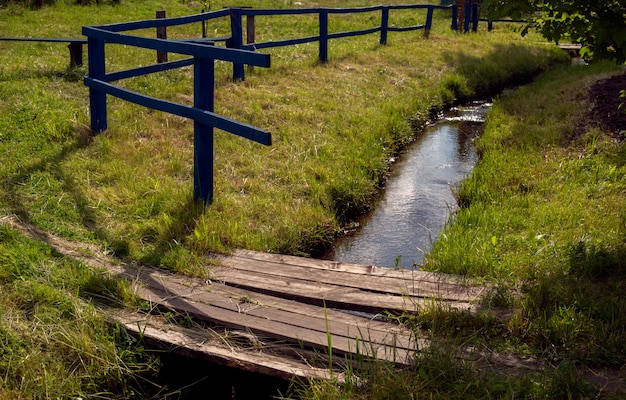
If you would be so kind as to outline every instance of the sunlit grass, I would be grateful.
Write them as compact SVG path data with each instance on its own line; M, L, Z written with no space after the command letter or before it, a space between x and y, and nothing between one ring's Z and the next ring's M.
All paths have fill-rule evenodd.
M330 244L341 225L366 210L385 178L389 160L435 112L449 104L500 89L506 82L526 79L565 57L554 47L538 46L506 27L490 33L459 35L449 31L449 15L438 11L429 39L422 32L390 33L387 46L379 46L377 35L331 41L328 64L319 64L316 43L271 50L272 68L247 71L246 82L231 82L231 65L216 63L216 112L273 132L273 145L267 148L221 131L215 133L215 202L206 208L192 201L193 126L190 121L109 98L109 131L93 138L89 129L89 92L80 79L87 67L68 68L68 52L64 44L0 42L0 215L13 215L65 238L97 243L115 255L191 274L208 252L227 252L237 247L293 254L312 254ZM0 396L21 392L33 397L66 397L99 393L112 397L130 397L149 383L133 381L153 372L154 362L118 332L112 332L92 304L120 299L126 306L133 303L123 284L103 278L80 263L65 258L7 228L1 228L2 330L10 357L0 375L6 380ZM125 1L120 5L73 7L63 2L36 10L12 4L0 9L0 29L5 36L79 37L82 26L151 18L164 5L150 1ZM172 101L192 104L193 87L190 67L121 82L126 87ZM113 45L107 48L107 65L111 72L155 62L154 52ZM278 39L315 34L313 26L294 19L277 25L258 19L259 38ZM364 15L365 19L330 17L333 29L341 30L371 26L375 17ZM196 2L169 2L165 8L170 17L199 12L204 5ZM168 31L172 38L200 35L200 25ZM323 6L371 6L370 1L325 1ZM294 7L292 2L257 1L255 7ZM209 27L209 35L228 35L224 21ZM399 14L393 23L403 24L405 19L421 21L423 14ZM246 3L211 3L212 9ZM30 386L19 382L19 376L27 376Z
M7 96L1 105L19 132L18 144L4 150L5 155L27 165L7 170L5 209L60 234L103 240L117 251L157 263L168 250L179 251L181 246L198 252L225 251L237 247L295 254L312 254L329 245L342 224L366 210L387 172L387 159L416 134L416 129L426 122L434 109L500 88L507 80L528 77L560 56L552 48L534 47L507 29L476 35L461 36L449 31L449 14L438 13L429 39L420 32L390 34L388 46L380 46L376 35L331 41L329 64L318 64L316 43L272 50L272 68L249 71L245 83L230 81L231 66L217 62L216 113L272 131L273 146L266 148L224 132L216 132L215 179L215 203L204 210L189 206L192 187L192 122L113 99L109 100L109 132L88 141L88 90L78 82L66 79L61 50L51 54L56 61L38 76L27 72L29 85L21 78L22 70L30 71L11 54L2 54ZM126 80L120 85L158 97L189 104L194 94L190 68ZM154 62L153 52L111 45L106 57L112 70ZM150 18L146 7L132 6L124 17ZM55 7L36 11L20 10L20 19L37 12L60 18ZM309 35L312 27L296 24L288 35ZM118 6L105 6L100 9L108 22ZM180 3L170 15L198 11ZM352 28L360 22L333 16ZM15 52L30 47L1 43ZM75 14L82 15L89 7L79 7ZM83 23L96 23L92 14ZM51 35L42 26L38 35ZM20 86L19 92L11 92L10 86ZM501 44L515 37L513 44Z
M1 339L0 385L9 398L65 398L100 392L105 397L127 398L142 393L142 388L155 387L147 381L137 384L136 379L149 378L155 374L157 360L146 356L136 344L122 332L107 324L103 314L85 299L94 299L115 306L131 305L134 300L121 281L108 279L82 264L58 255L47 245L27 238L4 225L0 225L0 275L2 302L0 306L0 335Z
M506 95L496 102L489 116L486 131L477 144L481 159L471 177L462 184L458 194L461 207L426 258L426 269L493 279L501 284L513 284L522 290L523 298L515 304L516 312L507 327L529 348L551 359L586 363L593 366L618 366L623 364L625 344L623 311L626 307L620 288L624 281L626 218L623 194L626 186L625 152L623 142L600 131L586 117L589 107L586 90L594 81L619 70L610 65L562 68L544 76L534 84Z

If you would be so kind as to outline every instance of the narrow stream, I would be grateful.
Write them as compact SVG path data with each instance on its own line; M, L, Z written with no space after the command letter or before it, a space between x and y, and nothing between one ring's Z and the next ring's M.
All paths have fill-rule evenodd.
M424 252L428 250L449 217L451 211L456 206L452 190L473 168L478 158L473 146L473 140L481 131L485 114L490 104L478 104L456 108L445 114L441 120L430 126L398 158L383 194L374 210L359 221L360 227L353 234L340 239L332 252L327 254L325 258L339 261L382 266L396 266L396 258L400 256L397 265L409 268L420 264ZM168 391L178 395L180 399L212 398L221 399L271 399L279 393L287 394L290 382L266 376L213 365L202 360L163 353L160 383L166 385Z
M394 167L383 194L373 211L363 217L359 222L359 228L351 234L340 238L325 258L337 261L379 266L412 268L420 266L424 255L430 248L456 206L453 190L472 170L478 158L472 142L481 131L490 103L475 103L470 105L452 109L444 115L442 119L430 126L401 154Z

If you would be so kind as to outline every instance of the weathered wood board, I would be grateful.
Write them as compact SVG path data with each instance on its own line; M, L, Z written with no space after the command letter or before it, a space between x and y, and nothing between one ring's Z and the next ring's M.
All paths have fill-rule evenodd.
M81 261L92 268L129 281L135 294L150 303L150 309L159 313L166 309L193 319L196 329L189 329L167 323L151 314L116 313L111 316L118 324L159 346L187 355L192 354L216 362L281 377L292 376L315 378L330 376L329 360L332 351L333 376L348 363L356 365L374 358L401 365L412 365L417 350L426 348L431 344L422 338L416 338L414 332L391 320L378 317L375 313L413 311L418 307L438 302L454 307L471 310L475 307L472 303L484 290L457 277L414 271L403 271L246 251L236 251L233 255L217 257L220 265L206 267L216 279L206 280L180 275L160 269L128 263L111 257L92 245L70 242L15 219L3 218L0 223L7 223L34 238L46 242L61 254ZM203 336L208 327L218 328L229 334L248 335L262 345L251 352L249 348L210 342ZM365 312L373 314L346 313L333 308Z
M274 295L320 306L324 304L330 307L376 314L387 312L398 313L415 311L417 307L429 306L436 302L457 309L475 311L477 307L475 303L486 288L470 284L467 280L460 277L412 270L395 270L380 267L351 264L289 256L268 254L244 250L238 250L233 255L217 259L224 267L210 267L213 276L227 285Z
M337 311L307 305L279 298L268 299L268 296L246 291L234 291L220 283L202 281L190 278L183 278L151 268L144 267L138 270L121 270L119 276L140 283L134 286L135 294L153 304L165 307L190 316L197 320L209 322L232 329L246 330L261 336L284 341L307 348L314 348L323 352L327 351L329 337L332 344L332 351L336 354L352 354L359 348L362 356L373 357L401 364L410 364L413 351L415 347L411 332L391 322L381 322L353 316L346 322L345 314ZM266 299L272 302L271 306L266 304Z
M311 365L302 358L281 354L273 354L262 346L246 346L236 345L228 346L227 341L220 339L203 329L192 329L170 324L160 318L147 314L123 312L117 312L110 315L110 321L120 325L129 333L135 336L140 336L151 345L186 356L201 359L219 365L236 368L250 372L274 376L282 379L289 380L295 377L307 379L335 379L342 383L343 377L343 371L338 369L331 372L329 367L322 368Z

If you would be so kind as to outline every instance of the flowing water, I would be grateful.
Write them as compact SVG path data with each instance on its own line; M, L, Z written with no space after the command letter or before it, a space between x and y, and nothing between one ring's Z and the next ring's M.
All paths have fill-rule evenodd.
M456 206L453 190L472 170L478 158L472 142L482 129L489 103L476 103L472 105L451 109L436 123L428 127L399 157L388 180L383 194L373 211L359 220L359 227L353 233L340 238L325 258L337 261L380 266L395 266L409 268L420 265L424 255L431 247Z

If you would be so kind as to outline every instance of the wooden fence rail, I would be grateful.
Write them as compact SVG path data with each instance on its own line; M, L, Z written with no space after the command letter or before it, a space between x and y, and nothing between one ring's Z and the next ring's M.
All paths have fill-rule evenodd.
M451 5L445 6L437 5L414 4L416 5L384 5L354 8L313 8L291 9L259 9L230 7L231 36L230 47L239 49L256 50L315 42L319 42L319 60L324 63L329 60L328 47L328 40L357 36L380 33L379 43L385 45L388 39L388 32L403 32L423 29L426 36L432 27L433 13L435 9L450 10L452 15L450 28L454 30L458 30L457 19L457 5ZM251 32L254 37L254 23L249 23L259 16L306 15L318 14L318 35L274 41L261 42L257 43L249 40ZM354 14L380 12L380 24L366 29L340 32L329 32L329 16L336 14ZM399 27L389 25L389 17L390 11L399 10L421 10L426 10L426 18L423 24ZM233 69L233 78L237 80L245 80L243 64L234 64ZM248 40L246 44L243 43L243 16L247 19L246 29Z
M44 38L22 37L0 37L0 41L34 42L66 43L68 43L68 46L70 58L70 67L81 66L83 65L83 45L87 44L87 40L83 38L52 38L48 37Z
M213 195L213 129L218 128L266 145L271 145L271 133L214 113L214 60L221 60L234 63L243 63L264 67L270 67L270 56L245 50L229 49L213 46L211 42L200 43L150 38L118 33L125 30L148 28L201 21L206 15L172 19L161 19L95 27L83 27L83 34L88 37L88 45L89 59L88 76L84 78L85 85L89 87L90 95L91 129L97 134L107 129L106 94L150 108L189 118L194 120L194 199L212 203ZM119 80L180 67L194 65L194 105L190 106L159 99L115 86L110 83ZM178 61L168 62L111 73L106 73L105 60L105 43L121 44L154 50L158 52L168 52L192 56ZM227 12L222 11L217 13L226 16Z
M150 108L174 114L194 120L194 198L210 204L213 198L213 129L218 128L265 145L271 145L271 134L263 130L214 113L214 60L221 60L233 63L233 80L244 80L244 65L270 67L270 56L253 50L319 41L319 57L322 62L328 62L328 40L380 32L380 44L387 44L388 32L400 32L423 29L427 35L432 26L434 10L451 10L451 29L458 30L458 11L456 5L390 5L358 8L255 9L235 7L183 17L167 18L160 12L156 19L88 27L83 27L83 35L87 36L89 60L88 75L83 81L90 91L91 130L96 134L107 129L106 96L111 95ZM190 106L156 98L116 86L111 82L190 65L194 65L194 105ZM307 37L259 43L254 42L254 16L297 15L317 13L319 34ZM107 73L105 63L105 46L108 42L154 50L158 53L158 64ZM337 14L372 13L380 12L380 25L360 30L341 32L329 32L329 16ZM389 15L393 10L426 10L426 18L423 24L400 27L389 25ZM171 40L166 37L166 27L188 24L202 22L203 33L201 38ZM218 18L230 18L231 37L227 38L205 38L206 22ZM137 29L157 29L157 38L149 38L126 33ZM167 62L167 52L191 56L181 60ZM243 44L243 29L242 20L245 15L247 24L247 43ZM215 46L215 41L226 41L226 48ZM472 15L477 25L478 12Z

